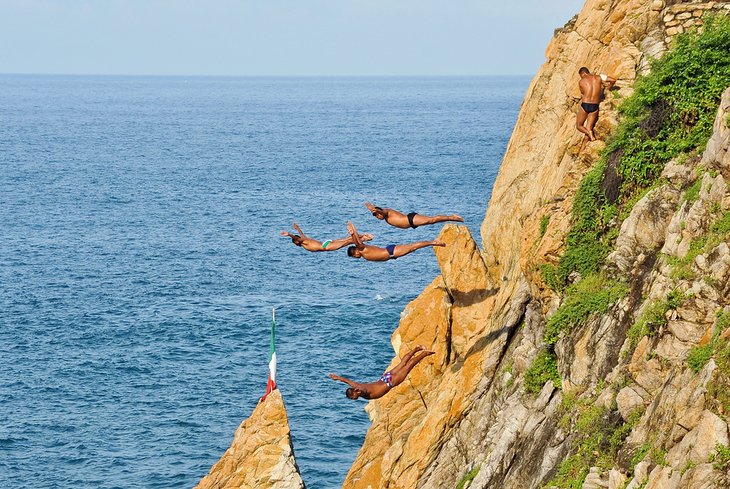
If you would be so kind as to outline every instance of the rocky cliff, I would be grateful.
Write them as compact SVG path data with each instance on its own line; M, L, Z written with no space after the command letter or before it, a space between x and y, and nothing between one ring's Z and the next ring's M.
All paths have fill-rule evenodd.
M713 134L703 153L689 152L660 165L661 174L630 198L592 203L616 211L605 221L607 249L599 270L589 276L573 271L562 286L550 285L542 269L561 266L571 244L570 231L576 226L575 207L579 185L605 156L603 142L591 143L580 153L581 138L574 126L579 99L577 69L584 65L619 78L619 89L606 95L596 133L602 140L615 132L620 120L618 104L634 92L634 81L674 44L674 36L703 24L706 12L729 12L730 2L639 0L588 0L580 13L555 34L546 51L547 60L530 85L503 161L481 231L484 249L480 249L464 226L447 225L440 236L449 246L435 251L442 273L404 311L392 339L397 358L418 343L438 352L418 365L407 381L366 408L373 423L343 487L364 488L466 487L519 489L545 487L675 488L728 487L728 433L730 342L730 217L729 90L715 105ZM613 187L628 188L614 170L599 172L602 195L611 192L610 178L619 179ZM700 116L682 113L682 124L692 126Z
M281 393L277 388L263 401L258 404L249 418L243 421L235 433L232 444L217 463L211 468L210 473L201 480L196 489L251 488L302 489L304 485L294 459L287 416Z

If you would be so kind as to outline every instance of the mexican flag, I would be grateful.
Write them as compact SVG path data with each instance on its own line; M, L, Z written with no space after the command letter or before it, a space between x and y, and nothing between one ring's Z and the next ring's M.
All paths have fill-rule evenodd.
M276 362L275 339L275 331L276 327L275 318L275 309L272 308L272 323L270 339L269 364L269 373L267 386L265 395L261 398L261 402L265 400L269 393L276 389Z

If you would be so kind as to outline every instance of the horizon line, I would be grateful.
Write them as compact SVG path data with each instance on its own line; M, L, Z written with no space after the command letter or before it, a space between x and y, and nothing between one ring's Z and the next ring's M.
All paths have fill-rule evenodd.
M138 74L126 73L69 73L53 72L49 73L31 72L0 72L0 76L36 76L99 77L148 77L171 78L468 78L491 77L512 77L535 76L535 73L472 74L148 74L142 73Z

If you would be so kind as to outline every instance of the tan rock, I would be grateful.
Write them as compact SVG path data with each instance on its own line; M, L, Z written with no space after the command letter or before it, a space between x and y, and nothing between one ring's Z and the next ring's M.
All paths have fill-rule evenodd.
M616 398L617 405L623 419L627 420L631 414L644 407L644 400L632 387L628 386L620 390Z
M634 476L633 478L626 487L626 489L638 489L643 484L644 484L648 477L649 461L643 460L636 465L634 469Z
M717 479L722 475L713 469L713 464L707 463L702 463L688 469L681 477L680 488L685 489L714 489L722 487L726 487L727 486Z
M235 432L232 444L217 463L213 465L208 475L204 477L196 487L198 489L256 488L295 489L305 488L294 459L286 411L280 391L276 389L263 401L258 404L249 418L244 421Z
M602 477L601 470L597 467L591 467L588 474L585 479L581 489L601 489L608 488L609 484L607 478Z
M670 467L658 465L650 472L647 484L645 489L678 489L680 478L679 472L674 470Z
M710 454L714 452L717 444L728 445L728 426L722 419L710 411L706 409L702 414L699 423L688 434L683 437L682 441L673 447L667 454L666 459L669 464L673 466L681 466L689 462L696 464L706 462Z
M410 375L408 381L393 389L387 396L369 403L367 409L373 424L366 437L365 443L348 473L344 487L414 487L420 475L436 454L442 436L463 414L477 385L483 382L491 382L496 369L498 356L513 328L509 323L516 322L523 313L511 308L524 306L525 299L521 299L513 306L506 305L503 315L494 317L487 314L501 291L493 286L483 259L466 226L445 226L440 237L448 246L436 251L443 275L435 280L415 301L408 305L393 336L393 342L403 352L418 342L431 347L438 353L420 363Z
M534 243L539 236L532 230L544 212L543 205L564 189L574 189L587 168L578 158L565 157L569 148L580 143L581 136L575 130L575 105L579 96L577 69L588 60L602 71L616 76L626 84L635 78L637 65L641 55L635 44L646 36L649 24L659 20L659 12L651 11L651 3L636 0L620 2L612 7L606 2L588 1L575 21L575 30L558 32L545 53L548 59L530 86L492 193L492 201L481 230L485 261L493 276L510 278L521 272L521 265L528 268L544 259L541 255L525 256L524 242ZM602 119L608 120L613 111L610 94L602 109ZM558 236L565 233L569 220L554 228L551 219L551 231ZM530 233L521 231L529 225ZM569 212L569 202L563 207Z
M702 164L711 168L725 169L730 171L730 156L728 156L728 148L730 137L730 128L726 124L727 116L730 111L730 87L723 94L713 128L713 133L706 146L702 159Z
M634 379L640 386L648 392L652 393L658 390L664 382L665 374L662 370L661 364L657 358L651 358L647 361L648 342L648 338L644 337L639 342L635 350L628 368Z
M673 187L666 185L648 192L633 208L629 216L622 224L619 236L616 242L615 250L609 257L609 261L613 262L623 272L630 270L634 265L639 255L655 251L661 248L664 243L665 231L676 211L680 196L679 192Z
M609 484L608 489L622 489L626 486L627 478L625 474L615 469L611 469L609 473Z

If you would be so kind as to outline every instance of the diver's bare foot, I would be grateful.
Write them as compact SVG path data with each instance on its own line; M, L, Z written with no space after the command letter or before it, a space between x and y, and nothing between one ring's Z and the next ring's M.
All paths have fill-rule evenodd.
M432 241L432 246L434 246L445 247L446 245L447 244L441 241L435 240L437 241Z
M422 353L424 353L424 357L427 356L429 356L435 354L435 351L429 350L423 350Z
M589 133L588 135L591 142L596 140L595 136L593 132L594 131L589 131Z
M374 239L374 237L372 234L366 233L360 236L361 240L361 241L365 242L366 241L370 241Z
M416 345L414 348L415 351L418 351L425 350L425 347L422 345Z
M454 214L450 216L453 221L464 222L464 220L461 216Z

